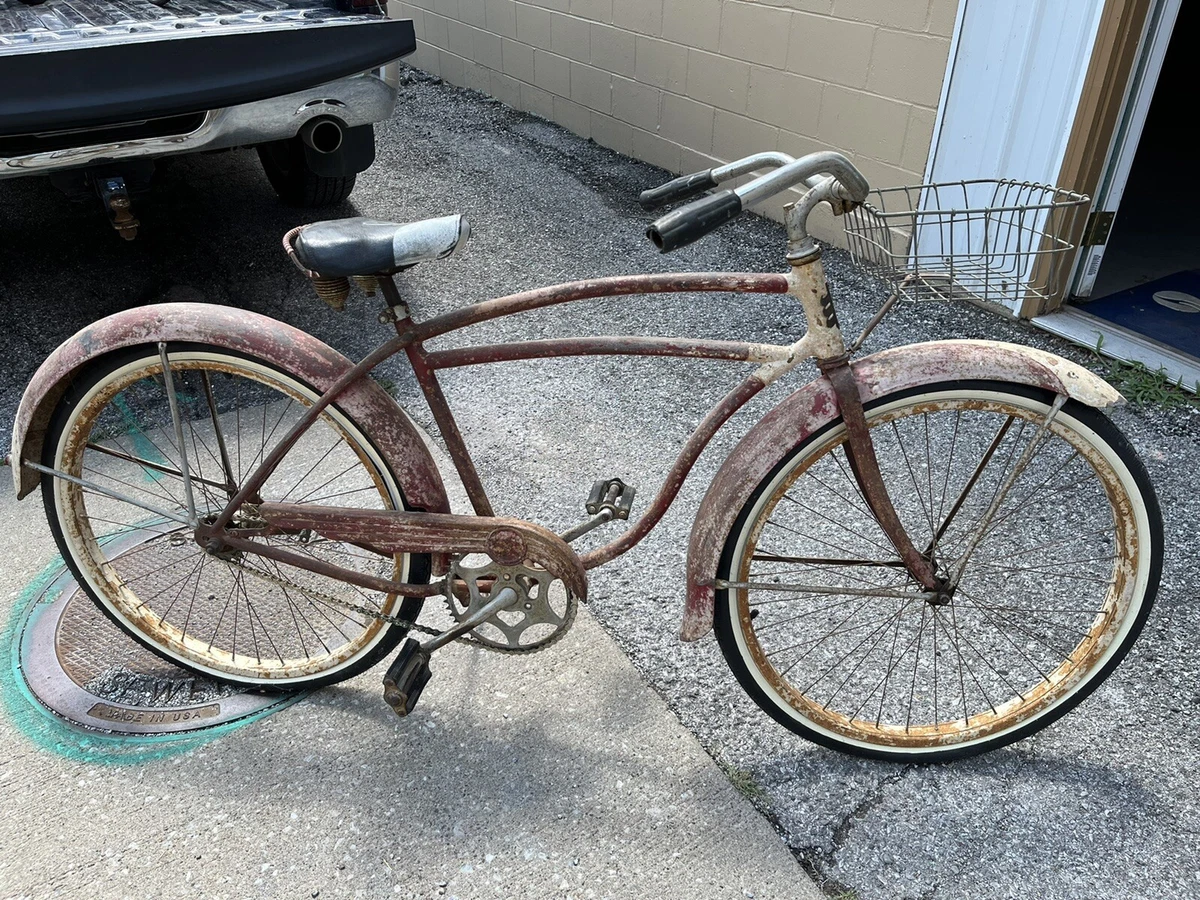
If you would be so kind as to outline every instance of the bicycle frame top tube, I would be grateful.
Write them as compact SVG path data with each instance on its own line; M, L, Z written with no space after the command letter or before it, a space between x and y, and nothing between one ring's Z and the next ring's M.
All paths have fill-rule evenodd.
M413 321L390 276L379 281L398 333L341 376L308 410L260 464L210 526L199 526L197 534L217 540L240 506L252 499L294 444L343 391L394 354L405 351L477 514L491 515L492 507L436 377L436 369L514 360L584 355L672 356L758 363L758 367L703 419L677 459L651 507L623 537L586 556L595 565L629 549L657 523L675 497L690 468L717 429L758 392L810 355L825 361L844 359L845 349L820 262L820 252L805 230L807 216L818 202L862 202L868 187L864 178L843 154L825 151L793 160L782 154L758 154L717 170L720 179L730 178L747 167L774 166L774 170L737 189L737 194L749 204L802 181L811 187L803 201L790 207L787 216L790 274L708 273L641 275L597 279L545 287L460 308L419 324ZM489 320L564 303L637 294L714 291L744 293L789 293L799 298L809 328L792 346L664 338L570 338L427 352L423 342Z
M294 444L343 391L392 355L405 351L477 514L492 515L491 504L435 376L438 369L516 360L588 355L664 356L756 364L756 368L705 417L682 450L655 499L640 519L616 540L582 557L588 568L619 556L646 535L666 512L695 461L716 431L753 396L811 354L809 346L814 331L830 330L822 318L813 323L812 304L800 297L811 329L791 346L675 337L575 337L429 351L423 342L487 321L564 303L651 293L707 292L797 294L798 280L792 275L765 273L679 273L595 279L540 288L456 309L421 323L414 322L391 279L379 281L385 300L395 312L397 335L380 346L342 376L306 412L268 454L206 531L216 538L242 504L250 501Z
M679 454L652 503L636 523L615 540L582 556L584 568L591 568L624 553L649 533L669 508L694 463L717 430L751 398L771 382L760 371L766 366L785 364L796 356L794 347L665 337L566 337L565 338L427 351L418 339L405 349L477 515L487 515L492 507L436 378L436 370L506 361L586 355L663 356L757 363L759 368L735 387L700 423ZM407 319L396 323L399 335L439 336L485 320L558 303L646 292L715 291L782 293L791 289L785 276L705 273L658 276L632 276L553 286L457 310L418 326Z

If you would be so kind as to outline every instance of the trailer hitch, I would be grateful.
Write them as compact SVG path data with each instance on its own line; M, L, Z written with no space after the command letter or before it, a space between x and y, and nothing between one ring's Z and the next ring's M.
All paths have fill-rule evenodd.
M133 240L136 236L140 222L132 215L130 195L124 178L119 176L96 178L95 187L112 225L124 240Z

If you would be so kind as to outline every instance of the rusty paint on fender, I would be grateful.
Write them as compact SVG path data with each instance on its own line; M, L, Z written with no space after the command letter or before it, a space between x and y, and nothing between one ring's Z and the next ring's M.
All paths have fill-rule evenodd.
M909 345L885 350L852 364L864 399L944 379L977 379L1015 382L1045 388L1096 408L1108 408L1125 403L1121 394L1104 380L1080 365L1050 353L1021 345L992 341L968 340L948 340Z
M23 395L14 424L12 442L13 476L18 497L24 497L38 485L40 474L18 463L41 460L45 431L58 402L81 367L105 354L126 348L166 342L188 342L208 344L255 359L289 372L320 392L332 385L353 363L319 340L288 324L248 311L208 304L174 303L140 307L109 316L87 327L65 341L41 364ZM353 419L369 435L399 481L409 507L432 512L449 512L449 505L439 471L416 430L392 398L373 380L363 379L346 389L335 404Z
M687 562L687 591L681 633L682 641L697 641L712 629L714 606L714 584L726 538L754 489L782 459L809 436L839 416L833 388L823 377L792 393L750 430L722 465L699 508L691 534ZM983 380L1004 381L1044 388L1097 408L1106 408L1125 402L1119 392L1085 368L1053 354L1023 346L992 341L955 340L923 343L888 349L851 364L864 404L894 392L951 380Z

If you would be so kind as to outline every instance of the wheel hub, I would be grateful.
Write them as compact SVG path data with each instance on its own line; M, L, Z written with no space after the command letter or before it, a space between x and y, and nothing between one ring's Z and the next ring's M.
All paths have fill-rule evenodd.
M256 506L248 504L236 511L229 523L219 534L214 527L220 514L216 512L207 514L200 518L200 523L195 532L196 543L209 555L226 561L233 561L241 558L243 552L231 548L222 540L221 533L232 533L240 537L248 537L264 533L269 526L267 522L259 516Z
M933 593L931 597L927 599L927 603L932 606L945 606L950 604L953 599L953 589L941 589Z

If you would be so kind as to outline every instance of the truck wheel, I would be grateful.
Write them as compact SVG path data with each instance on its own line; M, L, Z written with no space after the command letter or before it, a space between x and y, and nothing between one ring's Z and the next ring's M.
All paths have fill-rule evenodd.
M272 187L283 202L288 205L303 208L314 208L336 205L349 197L355 185L356 175L338 176L325 176L313 172L307 163L302 142L298 137L287 140L258 145L257 149L265 173Z

